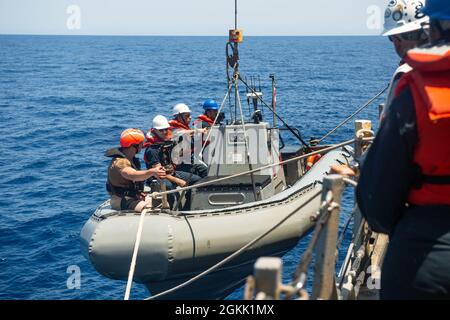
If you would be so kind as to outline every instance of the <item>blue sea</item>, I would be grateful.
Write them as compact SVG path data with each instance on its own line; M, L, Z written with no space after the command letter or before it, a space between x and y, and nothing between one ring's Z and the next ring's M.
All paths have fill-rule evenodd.
M152 118L159 113L170 115L172 106L180 102L187 103L196 114L201 112L201 103L208 98L222 99L226 89L225 60L225 37L113 37L81 36L0 36L0 299L122 299L126 282L111 280L99 275L80 252L79 231L98 205L106 199L105 182L108 159L102 155L106 149L117 145L120 132L127 127L138 127L145 131L150 127ZM391 43L383 37L246 37L240 48L240 69L244 77L260 76L264 97L270 101L270 73L276 75L278 111L290 125L298 127L305 139L321 137L365 102L386 86L398 62ZM300 255L307 245L309 237L284 256L284 281L289 281ZM331 136L326 142L334 143L353 138L353 126L351 122ZM357 118L377 121L379 99ZM81 273L80 289L67 284L71 270L78 267ZM353 190L347 190L344 199L343 223L352 208ZM134 284L131 299L143 299L149 295L143 285ZM241 287L227 299L242 299ZM265 116L272 118L266 109ZM344 244L349 242L349 233Z

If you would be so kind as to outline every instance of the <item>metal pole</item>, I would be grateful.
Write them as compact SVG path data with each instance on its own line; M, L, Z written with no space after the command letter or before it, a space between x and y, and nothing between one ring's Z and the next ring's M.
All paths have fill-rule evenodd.
M368 133L372 130L372 124L370 120L356 120L355 123L355 157L358 158L362 155L364 147L366 143L361 139L364 138L371 137L372 135ZM358 132L361 132L361 130L364 130L364 133L362 137L358 137Z
M244 142L247 160L248 162L251 180L253 192L255 200L256 201L260 200L259 199L254 178L253 167L251 161L249 147L247 141L247 134L246 130L244 117L239 95L238 86L238 76L234 77L235 84L236 106L239 104L240 113L241 117L241 123L243 130L244 138Z
M364 137L371 137L373 136L370 132L372 128L372 124L370 120L356 120L354 124L355 131L354 136L355 134L355 158L358 159L360 158L364 151L364 148L366 144L362 139ZM360 208L356 208L354 217L353 230L353 234L356 235L360 233L359 231L361 227L364 228L363 223L364 225L364 219L359 209ZM358 237L355 242L357 247L361 244L356 242L362 237ZM358 137L358 132L361 132L363 129L364 131L363 135ZM364 230L362 228L362 232L364 232Z
M163 194L162 197L162 208L165 209L169 209L170 207L167 198L167 194ZM163 181L160 181L160 188L162 192L163 192L167 191L166 186Z
M341 195L345 185L342 176L338 175L330 175L323 178L322 198L322 202L330 202L330 193L332 202L331 205L323 207L321 214L325 214L323 210L328 210L329 216L319 237L316 249L316 260L314 276L314 283L312 295L314 299L322 299L329 300L338 298L335 279L336 248L339 228L339 215L340 211Z
M273 74L271 74L270 77L272 81L272 103L271 103L273 111L273 127L276 128L276 94L275 79L275 75Z
M235 29L237 29L237 28L238 20L237 22L238 17L237 0L235 0Z
M282 270L282 261L280 258L272 257L262 257L257 260L254 266L255 280L255 294L257 295L261 292L263 292L266 300L279 300L280 296L280 289Z

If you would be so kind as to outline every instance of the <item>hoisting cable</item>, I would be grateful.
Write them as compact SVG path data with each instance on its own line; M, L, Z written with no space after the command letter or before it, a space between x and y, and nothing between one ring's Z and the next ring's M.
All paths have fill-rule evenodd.
M214 271L228 262L232 260L241 254L247 249L265 237L272 232L286 221L300 210L302 209L311 202L323 192L318 190L314 195L312 195L309 199L293 212L289 214L268 230L227 257L218 263L201 273L187 281L173 288L150 297L149 297L144 300L152 300L173 292L178 290L196 281L210 273Z
M294 136L309 150L312 150L308 143L305 142L300 135L291 128L278 114L274 111L272 107L267 104L256 92L253 88L251 88L245 80L239 75L239 79L260 101L263 105L264 105L278 118Z
M365 109L367 107L372 104L373 100L374 101L384 93L389 87L389 85L388 85L381 91L368 101L361 107L348 117L339 124L322 138L314 141L316 145L319 144L333 133L338 129L344 125L349 121L355 116Z
M248 164L250 173L253 170L253 167L250 159L249 146L248 148L247 134L243 112L242 106L241 104L238 86L238 79L239 75L240 74L236 73L234 79L235 87L236 103L238 104L240 111L242 128L243 128L245 150ZM255 182L253 173L251 173L250 174L253 192L255 200L256 202L259 199L257 194Z
M211 128L215 126L216 123L222 109L223 108L230 93L233 85L234 84L230 83L226 94L220 106L216 117L214 120L212 126L211 124ZM203 158L202 155L204 150L211 135L212 130L210 129L208 132L206 139L202 143L202 147L198 155L199 158Z

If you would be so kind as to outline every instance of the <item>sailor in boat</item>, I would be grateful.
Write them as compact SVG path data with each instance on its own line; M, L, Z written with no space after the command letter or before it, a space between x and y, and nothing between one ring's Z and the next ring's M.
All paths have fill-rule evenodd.
M147 168L155 168L162 166L168 174L162 182L167 190L172 190L178 187L184 187L195 183L201 179L201 177L191 172L182 171L177 168L177 164L172 161L172 157L176 143L172 140L173 136L170 125L166 117L158 114L153 120L153 125L151 130L147 134L147 141L145 145L146 149L144 158ZM168 196L169 204L172 208L175 201L175 197L173 194ZM186 199L190 199L190 194L189 191L186 195ZM189 201L187 201L186 206L189 206ZM148 182L151 184L153 179Z
M112 158L108 168L108 174L106 186L107 190L111 197L111 207L115 210L133 210L139 212L151 204L151 198L144 195L144 182L151 177L156 177L163 180L166 176L166 172L161 165L145 170L141 170L140 160L135 156L141 151L145 137L142 131L132 128L123 131L120 137L120 148L113 148L108 150L105 155Z
M211 127L213 125L214 121L218 115L219 107L218 103L215 100L211 99L207 99L203 104L204 113L198 116L196 120L194 122L194 126L198 127L207 128ZM219 123L221 122L219 121L215 121Z
M181 161L181 163L177 165L177 170L180 171L192 173L202 178L206 177L208 168L204 163L195 163L194 156L194 150L196 134L200 135L206 132L206 128L193 129L190 127L191 117L191 110L185 103L179 103L173 107L173 118L169 122L172 132L174 141L178 144L184 143L184 146L191 149L191 155L188 159Z
M385 11L384 31L382 36L387 36L394 46L396 52L401 59L400 63L391 80L385 105L388 106L392 101L396 84L403 74L411 71L411 67L405 62L404 58L409 50L424 45L428 40L427 36L421 24L426 24L429 20L428 16L419 11L427 1L423 0L398 0L396 1L390 1ZM383 117L387 114L383 112Z
M430 45L410 50L404 59L413 69L399 80L394 97L374 142L367 154L362 170L356 194L361 211L374 231L389 234L390 241L383 265L381 281L381 299L450 299L450 135L450 6L447 0L428 0L422 11L430 17Z

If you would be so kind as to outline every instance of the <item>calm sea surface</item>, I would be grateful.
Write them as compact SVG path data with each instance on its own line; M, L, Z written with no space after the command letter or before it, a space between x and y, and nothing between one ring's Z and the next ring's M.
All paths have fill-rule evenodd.
M196 114L201 112L201 102L207 98L222 99L226 89L225 66L225 37L75 37L53 36L0 36L0 299L122 299L126 282L111 280L99 275L81 254L78 236L83 225L98 205L108 197L104 188L108 159L103 156L105 149L116 145L121 131L129 127L138 127L145 131L150 127L152 118L159 113L170 115L174 103L185 102ZM398 62L391 45L387 39L380 37L247 37L240 49L242 74L247 77L260 75L262 88L266 98L270 97L270 74L274 73L277 79L279 112L290 124L299 128L304 138L322 136L386 85ZM308 243L306 238L284 257L284 281L288 280L296 266L297 259ZM67 289L68 266L78 266L81 271L81 289ZM352 137L354 126L350 123L329 138L327 142L338 142ZM149 295L143 285L134 284L132 292L132 299L141 299ZM376 123L378 101L358 117L370 119ZM345 194L344 221L352 206L352 189ZM242 288L231 295L229 299L241 299Z

